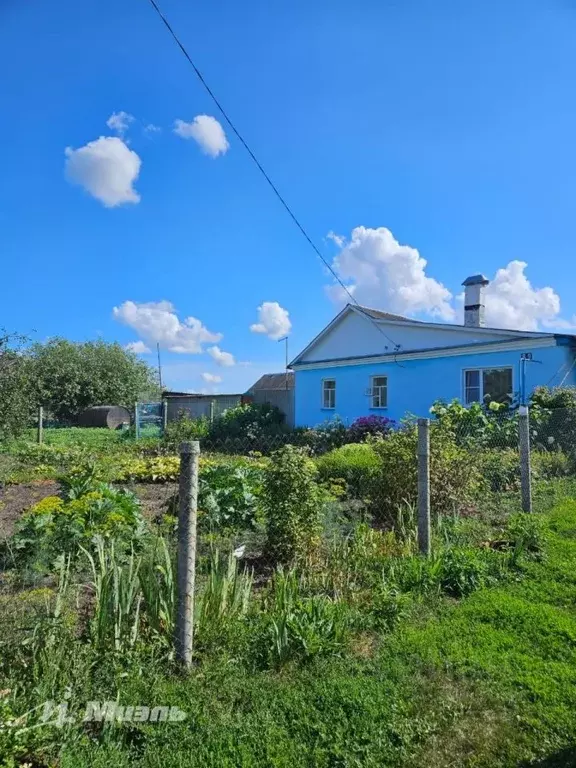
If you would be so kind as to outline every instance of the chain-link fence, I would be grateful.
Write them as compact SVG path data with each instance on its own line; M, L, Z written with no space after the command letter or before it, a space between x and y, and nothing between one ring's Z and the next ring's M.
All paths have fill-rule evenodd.
M322 432L301 429L289 434L248 434L243 437L206 437L198 441L198 494L198 532L193 538L196 549L197 587L205 610L206 590L213 589L215 574L228 581L230 590L240 589L239 582L265 584L278 566L304 560L320 582L331 568L323 568L324 558L335 558L335 541L341 542L361 525L370 530L393 533L395 546L428 554L442 520L461 518L505 519L511 512L532 511L532 494L553 493L563 481L576 481L576 414L571 409L493 410L451 409L432 418L408 422L401 427L357 435L336 427ZM189 554L179 560L180 568L190 561L190 529L183 525L181 543ZM180 508L180 515L189 515L189 494Z

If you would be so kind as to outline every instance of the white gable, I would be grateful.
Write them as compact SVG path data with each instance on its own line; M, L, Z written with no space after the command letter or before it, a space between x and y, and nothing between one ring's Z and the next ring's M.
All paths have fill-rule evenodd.
M297 359L298 363L387 354L395 351L395 345L399 345L400 352L441 347L456 346L500 340L504 341L525 333L459 326L385 320L374 321L357 311L350 309L341 314L332 327L328 327ZM526 334L536 336L539 334Z

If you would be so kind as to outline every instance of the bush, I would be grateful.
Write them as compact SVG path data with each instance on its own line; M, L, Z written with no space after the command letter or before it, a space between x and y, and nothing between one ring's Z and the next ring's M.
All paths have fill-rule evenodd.
M391 433L386 439L373 441L372 445L380 463L380 491L374 503L374 512L381 522L393 523L398 514L399 509L406 505L415 506L417 502L417 430L412 424ZM477 467L470 453L458 445L451 433L443 429L432 429L430 444L431 505L433 510L438 513L452 510L470 503L479 487L480 477Z
M286 427L284 414L275 406L268 404L257 404L252 403L240 405L227 409L213 421L209 433L210 443L216 444L220 441L239 441L244 448L250 447L254 450L257 444L264 439L284 434L288 431Z
M494 492L503 492L515 490L519 487L520 477L520 462L519 451L510 448L500 450L490 449L480 452L477 456L479 470L487 490Z
M386 417L374 415L357 418L348 429L347 434L348 441L353 443L358 442L362 442L369 436L379 436L383 437L387 434L394 428L395 422Z
M267 523L268 550L278 562L289 563L310 555L318 545L322 526L321 517L325 499L325 494L316 482L317 472L315 464L306 454L304 450L288 445L273 454L270 464L264 474L263 500Z
M553 451L533 451L531 455L531 467L534 478L542 479L546 480L559 477L564 477L572 474L574 470L574 462L572 458L561 450Z
M168 422L163 437L163 442L171 448L178 449L181 443L185 441L198 440L204 438L208 435L210 427L210 422L205 416L197 419L190 419L187 415L183 415L175 421Z
M345 480L348 493L352 498L361 499L370 498L377 492L380 478L380 461L371 444L347 444L320 457L316 461L320 478L324 481Z

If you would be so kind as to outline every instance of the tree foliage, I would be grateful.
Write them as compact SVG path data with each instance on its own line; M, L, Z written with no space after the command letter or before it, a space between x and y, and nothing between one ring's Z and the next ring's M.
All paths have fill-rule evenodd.
M27 355L30 368L30 375L36 403L45 407L59 420L70 421L86 407L104 404L130 406L139 399L159 394L153 369L131 352L124 349L117 343L108 343L101 340L86 342L72 342L62 338L54 338L43 344L34 344L29 350Z
M26 361L21 352L21 346L25 341L24 337L0 331L0 440L16 436L27 426L33 406L30 398L29 383Z

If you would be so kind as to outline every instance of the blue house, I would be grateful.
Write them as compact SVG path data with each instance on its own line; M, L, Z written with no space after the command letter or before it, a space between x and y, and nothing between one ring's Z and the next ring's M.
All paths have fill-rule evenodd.
M295 425L314 426L338 416L347 424L361 416L379 414L398 421L408 413L427 417L431 404L439 398L448 401L457 398L466 404L488 400L511 401L521 390L521 355L531 353L533 360L525 365L525 386L527 395L538 385L576 385L576 337L568 335L487 328L484 324L484 293L488 280L480 274L465 280L465 323L461 325L419 321L377 310L348 304L332 321L290 364L295 374Z

